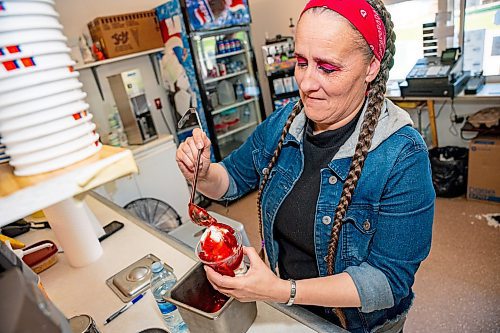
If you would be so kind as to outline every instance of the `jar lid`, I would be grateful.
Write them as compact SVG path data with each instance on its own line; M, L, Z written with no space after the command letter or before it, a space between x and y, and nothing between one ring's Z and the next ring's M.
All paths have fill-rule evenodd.
M69 323L72 331L72 333L85 333L89 331L89 329L93 323L93 321L91 317L87 315L84 314L82 315L75 316L69 319Z

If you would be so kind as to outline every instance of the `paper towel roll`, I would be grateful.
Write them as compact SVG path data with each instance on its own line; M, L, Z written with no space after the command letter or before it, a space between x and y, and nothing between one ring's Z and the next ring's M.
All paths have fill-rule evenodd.
M70 265L74 267L80 267L85 266L95 261L101 256L103 251L94 229L92 221L95 217L88 214L93 215L84 202L75 198L71 198L44 209L45 215L59 243L62 247Z

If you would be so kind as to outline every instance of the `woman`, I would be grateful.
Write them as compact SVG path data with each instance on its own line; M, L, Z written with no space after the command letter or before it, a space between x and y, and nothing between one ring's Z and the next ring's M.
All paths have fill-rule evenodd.
M312 0L306 6L297 25L295 50L297 58L295 74L300 90L301 101L276 111L261 124L243 145L220 163L209 163L210 140L199 130L195 130L192 137L181 144L177 152L178 165L186 178L191 181L198 148L204 148L198 189L209 197L222 200L233 200L258 187L259 220L270 268L260 259L254 248L244 248L251 264L247 274L235 278L220 275L206 266L208 279L217 290L243 301L261 300L303 305L324 318L342 325L352 332L400 332L413 299L412 287L416 270L429 253L430 247L435 194L432 186L427 149L421 137L411 126L408 114L384 98L385 88L394 53L394 36L390 16L380 0Z

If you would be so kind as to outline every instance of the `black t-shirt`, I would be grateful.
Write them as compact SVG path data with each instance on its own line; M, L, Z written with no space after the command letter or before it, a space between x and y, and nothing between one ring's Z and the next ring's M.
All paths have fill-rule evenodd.
M316 206L320 189L320 170L326 168L340 148L354 132L358 120L362 112L358 112L355 118L343 127L334 130L324 131L314 136L311 121L307 121L303 147L304 155L304 167L303 172L293 188L283 202L277 213L274 225L274 236L279 245L278 267L281 277L285 279L292 278L297 280L318 277L319 273L316 263L314 240L314 224L316 212ZM309 306L305 308L331 321L331 316L325 315L324 308Z

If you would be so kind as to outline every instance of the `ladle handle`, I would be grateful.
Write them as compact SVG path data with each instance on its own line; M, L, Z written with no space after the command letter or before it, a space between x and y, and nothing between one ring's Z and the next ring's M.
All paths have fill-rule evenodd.
M197 184L199 167L203 148L199 149L198 148L198 152L197 161L195 167L195 171L193 184L191 196L190 201L192 203L194 203L194 200L196 189Z

